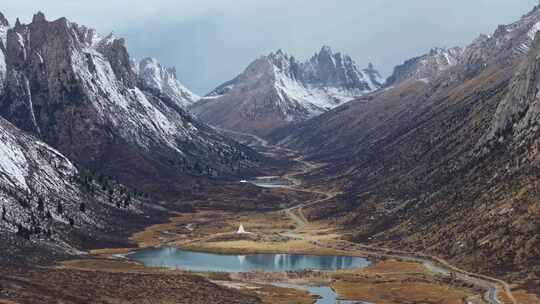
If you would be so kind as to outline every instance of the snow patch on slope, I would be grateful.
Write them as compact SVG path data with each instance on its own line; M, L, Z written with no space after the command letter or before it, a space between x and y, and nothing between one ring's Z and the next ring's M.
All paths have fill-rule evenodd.
M534 40L535 36L538 31L540 31L540 22L538 22L534 24L528 32L527 34L531 41Z
M346 90L341 88L329 87L324 87L306 86L292 79L275 69L276 76L276 80L274 85L282 101L289 100L295 101L309 111L311 117L318 115L343 103L351 100L355 97L366 93L366 91L354 90Z
M1 24L0 25L0 43L2 43L5 48L6 46L7 36L7 32L9 28L9 26L5 26Z
M25 190L29 190L28 184L26 182L26 178L28 174L28 164L25 156L23 152L15 143L15 138L4 130L0 128L0 172L16 187L21 187Z
M118 131L122 133L125 139L148 148L153 140L160 140L172 148L178 151L176 137L181 132L176 124L148 100L147 96L137 87L125 91L121 90L123 86L116 77L110 64L104 56L93 48L89 47L80 51L72 50L73 69L80 78L82 83L90 93L89 98L105 121L111 121ZM92 61L93 72L88 68L89 62Z

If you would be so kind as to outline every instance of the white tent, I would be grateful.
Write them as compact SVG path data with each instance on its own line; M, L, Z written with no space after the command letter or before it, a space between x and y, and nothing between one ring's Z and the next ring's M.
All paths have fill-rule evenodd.
M239 228L236 233L239 234L247 234L247 232L245 230L243 225L241 224Z

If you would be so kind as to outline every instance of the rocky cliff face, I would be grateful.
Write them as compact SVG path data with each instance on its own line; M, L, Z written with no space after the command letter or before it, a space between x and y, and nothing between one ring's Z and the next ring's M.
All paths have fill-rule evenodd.
M530 140L534 140L538 137L540 128L538 123L540 120L540 97L538 93L540 90L540 35L537 34L537 38L534 42L527 57L524 61L511 82L509 92L499 105L492 122L490 130L481 143L485 144L490 141L493 143L515 145L523 146L529 144Z
M140 62L135 63L136 71L143 86L160 94L170 99L176 103L181 107L186 108L193 104L201 98L190 91L177 79L176 70L175 68L165 68L154 58L144 58Z
M386 85L389 86L398 84L407 81L416 81L414 80L430 81L438 77L442 72L455 65L460 61L463 51L460 47L450 48L452 49L434 48L429 53L408 60L401 65L395 67L393 74L387 79Z
M0 97L3 93L7 69L6 60L6 48L7 32L9 28L9 23L2 13L0 13Z
M262 135L266 134L276 128L290 123L303 121L322 113L356 97L378 89L382 86L383 80L371 64L364 70L359 69L355 62L349 56L339 53L335 53L328 47L323 47L321 51L305 62L301 62L280 50L258 59L251 64L241 75L217 88L196 104L190 109L200 118L207 122L223 128Z
M325 87L345 88L354 91L358 96L367 92L371 92L381 87L384 81L372 64L369 64L367 68L360 70L350 56L340 53L334 53L331 48L327 46L323 46L321 50L308 61L300 65L300 78L307 86L324 88Z
M111 35L101 39L92 29L70 22L64 18L49 22L42 13L34 15L33 22L25 26L19 22L7 32L6 54L7 72L5 91L0 102L0 114L20 128L36 135L85 167L100 170L130 185L148 188L173 185L186 176L214 176L222 174L231 175L251 165L252 151L222 136L209 127L197 121L178 105L178 101L165 94L139 84L139 76L133 68L124 41Z

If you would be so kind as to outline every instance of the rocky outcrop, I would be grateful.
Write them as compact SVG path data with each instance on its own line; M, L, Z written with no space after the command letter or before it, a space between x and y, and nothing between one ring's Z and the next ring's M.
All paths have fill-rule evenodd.
M509 92L499 105L492 121L491 127L489 131L479 144L480 148L488 143L497 144L504 144L510 147L524 147L532 141L536 140L540 134L540 97L538 93L540 89L540 34L536 34L536 38L527 57L524 61L514 77L510 85Z
M390 86L399 84L405 81L431 81L439 76L442 72L455 65L460 61L463 51L460 47L450 48L452 49L434 48L428 53L418 57L413 58L394 68L393 74L387 79L386 85Z
M115 75L117 80L121 81L125 87L132 89L136 87L137 81L137 76L135 72L132 68L129 55L125 45L125 39L115 37L114 34L110 34L99 42L95 47L95 50L102 54L109 63Z
M154 58L144 58L139 63L135 62L134 64L140 80L143 86L174 101L178 106L186 108L194 103L201 98L190 91L178 80L175 68L165 68Z
M381 87L384 81L378 72L371 63L366 69L360 70L350 56L340 53L334 53L331 48L327 46L323 46L319 53L315 55L307 62L301 64L300 68L303 82L312 87L330 87L350 89L354 90L360 94L373 91Z
M267 134L273 130L284 125L296 122L304 121L327 111L358 96L377 90L382 86L383 80L371 64L362 71L349 56L339 53L335 53L328 47L324 47L307 62L302 62L280 50L258 59L251 63L243 73L234 79L225 83L214 90L190 108L202 120L223 128L262 135Z
M6 76L7 71L6 56L6 48L7 32L9 28L9 23L2 13L0 13L0 96L3 94Z
M24 25L19 22L7 32L7 78L5 92L0 103L0 114L20 128L36 135L85 167L95 169L110 175L129 185L150 189L154 187L172 189L188 176L203 176L232 175L252 165L252 151L217 133L211 128L197 121L167 96L148 89L139 83L139 77L133 68L123 40L110 35L104 38L97 36L94 30L73 23L64 18L49 23L42 14L37 14L29 25Z

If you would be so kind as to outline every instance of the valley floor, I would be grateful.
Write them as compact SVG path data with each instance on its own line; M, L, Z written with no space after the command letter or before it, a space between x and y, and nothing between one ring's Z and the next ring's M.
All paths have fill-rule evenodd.
M320 165L305 161L291 151L271 148L264 140L255 140L258 148L270 155L295 159L297 165L281 176L290 181L291 186L264 190L258 197L265 210L243 210L238 204L229 210L214 208L212 204L203 205L194 213L174 213L167 223L154 225L132 235L130 241L137 246L130 248L102 249L93 251L87 256L61 262L52 266L32 268L22 267L0 269L0 299L0 303L224 303L313 303L314 299L305 291L274 286L275 282L314 285L329 285L342 299L375 303L478 303L532 304L540 302L537 297L522 290L512 290L505 282L461 270L438 258L416 253L365 246L346 241L343 230L331 220L310 222L303 213L304 208L323 203L339 194L339 190L303 187L302 176ZM243 254L260 253L294 253L299 254L365 256L373 262L368 268L330 272L307 271L280 273L263 273L259 272L238 274L212 273L195 274L174 270L147 268L118 256L138 248L146 248L166 245L196 251ZM208 201L218 200L229 195L228 200L243 203L252 192L254 185L237 183L209 193ZM240 235L234 233L242 223L250 234ZM290 196L293 202L284 199Z

